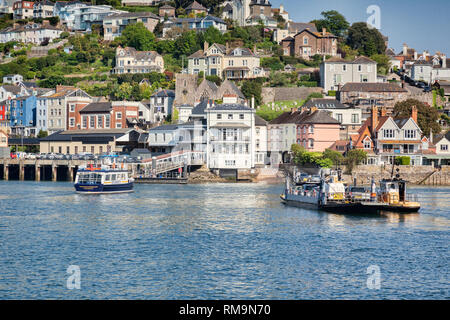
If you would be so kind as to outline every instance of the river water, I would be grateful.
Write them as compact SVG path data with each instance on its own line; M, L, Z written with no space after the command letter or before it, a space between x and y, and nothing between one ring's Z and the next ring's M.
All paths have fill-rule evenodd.
M449 245L450 217L450 188L414 188L423 207L419 214L386 214L374 216L333 214L282 205L278 197L284 186L257 184L152 185L135 185L135 193L116 195L77 195L69 183L0 181L0 298L49 299L356 299L450 299ZM67 283L76 283L66 269L72 265L80 269L80 289L68 289Z

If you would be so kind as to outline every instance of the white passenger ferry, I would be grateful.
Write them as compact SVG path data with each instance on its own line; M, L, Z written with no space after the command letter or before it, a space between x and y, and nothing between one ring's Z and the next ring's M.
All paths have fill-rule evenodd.
M77 173L74 186L77 193L90 194L118 193L133 192L133 185L134 179L129 177L128 169L122 168L116 168L115 163L111 166L102 165L98 167L91 165L84 167L80 167Z

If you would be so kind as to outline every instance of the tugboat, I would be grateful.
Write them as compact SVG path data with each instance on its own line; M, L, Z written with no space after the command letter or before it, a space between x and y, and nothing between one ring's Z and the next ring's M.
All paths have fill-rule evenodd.
M99 194L118 193L133 192L133 185L134 179L129 177L128 170L124 169L122 163L122 168L116 168L115 162L110 166L106 165L94 166L91 164L86 167L80 167L77 173L74 186L77 193L88 194Z
M322 174L320 183L297 182L288 175L286 178L286 187L284 193L280 197L284 204L302 207L308 206L325 211L340 213L361 214L374 213L378 213L382 211L405 213L419 212L420 204L416 201L411 200L411 196L406 193L406 181L401 180L398 173L395 178L387 179L380 181L380 187L377 192L375 182L372 178L372 182L369 199L350 199L346 197L344 184L341 180L341 171L339 170L334 174Z

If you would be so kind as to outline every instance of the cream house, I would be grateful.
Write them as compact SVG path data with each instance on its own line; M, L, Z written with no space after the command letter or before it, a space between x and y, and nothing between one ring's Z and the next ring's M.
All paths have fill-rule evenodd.
M164 72L164 61L162 56L155 51L138 51L134 48L128 47L122 48L120 45L116 50L116 65L114 69L113 67L112 73L118 74L131 73L141 73L160 72Z
M188 74L197 74L202 72L206 75L216 75L222 78L235 80L253 78L264 76L264 70L260 66L260 58L253 53L249 48L237 48L231 49L226 46L215 43L210 46L206 41L203 50L200 50L188 57Z

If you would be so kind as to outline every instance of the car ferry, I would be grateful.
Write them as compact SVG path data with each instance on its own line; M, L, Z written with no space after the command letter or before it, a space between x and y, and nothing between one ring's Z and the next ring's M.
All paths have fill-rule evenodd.
M405 213L409 213L418 212L420 208L420 203L410 195L406 194L406 181L400 179L398 175L394 178L380 181L380 186L377 190L374 180L372 180L369 198L350 198L346 197L345 186L341 180L341 175L339 171L337 174L329 174L322 177L320 183L311 184L305 180L299 181L288 176L286 178L286 185L285 192L280 196L282 201L286 204L301 207L310 206L321 210L339 213L350 213L355 214L378 213L382 211Z
M118 193L133 192L133 185L134 179L129 177L128 169L124 168L116 168L115 163L111 166L102 165L98 167L91 165L87 167L80 167L77 173L74 186L77 193L90 194L99 194Z

